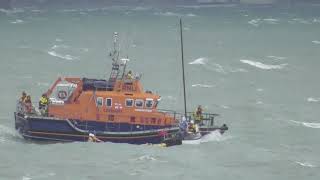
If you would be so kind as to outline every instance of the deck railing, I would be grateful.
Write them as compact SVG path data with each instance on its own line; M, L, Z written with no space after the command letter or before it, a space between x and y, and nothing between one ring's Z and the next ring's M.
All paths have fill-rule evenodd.
M186 120L189 122L193 121L196 123L198 123L203 126L214 126L214 118L218 116L219 116L219 114L209 113L200 113L202 114L197 116L196 113L192 112L187 112L187 115ZM183 119L185 115L184 113L180 113L175 111L169 110L159 109L159 113L160 112L168 114L178 121L181 122Z

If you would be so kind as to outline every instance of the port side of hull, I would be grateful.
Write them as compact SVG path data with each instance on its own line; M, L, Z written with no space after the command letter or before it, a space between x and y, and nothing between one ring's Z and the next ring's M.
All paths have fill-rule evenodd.
M112 125L104 123L104 125L99 124L99 122L89 122L80 124L78 120L65 120L43 117L30 117L15 113L15 124L16 128L22 136L28 139L42 140L51 141L88 141L88 134L91 132L96 134L96 137L105 142L126 143L134 144L157 143L161 143L163 139L160 132L165 131L171 134L175 134L180 130L177 128L172 128L148 127L144 126L142 130L138 130L131 127L131 131L120 131L128 128L128 125L118 125L118 131L113 130L109 130L111 126L115 126L113 123ZM86 127L82 125L86 123Z

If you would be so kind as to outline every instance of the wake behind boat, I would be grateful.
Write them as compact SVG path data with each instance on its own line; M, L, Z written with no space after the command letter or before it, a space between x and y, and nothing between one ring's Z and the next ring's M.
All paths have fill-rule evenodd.
M158 110L158 106L161 100L160 95L154 93L150 91L145 91L140 81L142 75L127 70L128 58L120 59L119 56L118 34L114 33L114 46L113 50L110 54L112 61L111 73L108 79L92 79L76 77L60 77L55 82L41 97L38 108L33 105L30 98L24 92L17 104L17 108L15 114L15 127L24 138L29 139L52 141L93 141L138 144L163 144L166 146L178 145L182 144L182 140L197 139L213 131L218 130L222 133L228 129L227 125L215 126L214 119L218 114L201 113L199 114L191 113L187 113L186 108L184 113L180 113L173 111Z

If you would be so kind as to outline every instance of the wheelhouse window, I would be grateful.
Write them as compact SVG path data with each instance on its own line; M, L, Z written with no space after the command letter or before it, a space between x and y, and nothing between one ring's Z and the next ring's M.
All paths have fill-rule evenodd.
M96 105L99 107L101 107L103 104L103 98L101 97L97 97L96 101Z
M112 107L112 98L106 98L106 106L108 107Z
M143 107L144 101L140 99L136 99L138 100L135 100L135 106L138 107Z
M134 101L133 99L126 99L126 106L129 107L133 107Z
M152 108L154 102L153 99L146 99L145 106L148 108Z

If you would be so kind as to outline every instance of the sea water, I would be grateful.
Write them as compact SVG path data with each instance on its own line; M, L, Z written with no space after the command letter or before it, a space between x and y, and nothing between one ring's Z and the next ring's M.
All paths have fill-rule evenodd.
M67 8L45 9L26 7L10 10L0 10L0 147L0 180L9 180L68 179L72 180L139 179L179 179L183 180L206 179L253 179L289 179L293 180L308 179L319 179L320 160L319 155L320 119L320 86L319 82L320 52L320 7L309 6L286 8L264 7L243 7L239 6L227 7L142 7L111 6L94 8ZM162 98L160 108L183 111L180 44L178 20L183 18L184 48L187 95L187 108L191 111L201 104L205 112L220 113L216 123L226 123L230 129L223 136L215 132L200 140L169 148L161 148L157 146L104 143L37 143L24 140L14 129L14 118L15 104L22 91L26 91L36 103L41 96L59 76L75 76L93 78L109 78L111 61L108 55L112 45L113 32L118 32L121 46L121 56L130 59L128 69L142 74L142 79L145 89L160 94Z

